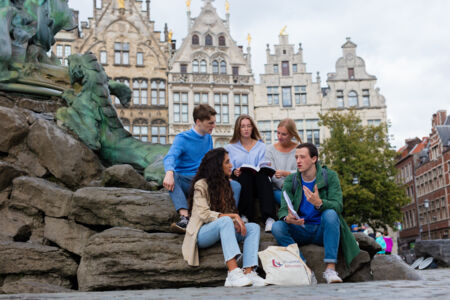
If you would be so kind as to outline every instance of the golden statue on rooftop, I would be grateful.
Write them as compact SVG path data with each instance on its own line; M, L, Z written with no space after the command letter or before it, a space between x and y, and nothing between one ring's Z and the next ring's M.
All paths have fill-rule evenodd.
M286 24L281 30L280 32L280 36L287 35L286 31L285 33L287 26Z
M190 10L191 0L186 0L186 6L188 10Z
M171 29L168 34L168 40L170 44L172 41L173 32L172 29Z
M118 4L120 9L124 9L125 7L125 0L118 0Z
M228 0L226 0L225 3L225 4L226 13L230 13L229 12L230 5Z
M249 32L247 37L248 45L249 46L250 46L252 38Z

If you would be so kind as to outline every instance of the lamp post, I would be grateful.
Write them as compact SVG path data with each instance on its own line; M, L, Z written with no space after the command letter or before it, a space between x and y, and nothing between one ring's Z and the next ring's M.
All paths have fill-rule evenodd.
M429 217L429 201L430 200L426 199L424 201L424 206L426 210L427 219L428 235L428 239L431 240L430 230Z

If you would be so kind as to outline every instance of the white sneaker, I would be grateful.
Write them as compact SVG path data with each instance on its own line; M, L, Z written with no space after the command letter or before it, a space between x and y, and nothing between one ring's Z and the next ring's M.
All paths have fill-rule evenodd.
M336 271L329 268L328 267L324 273L323 272L323 277L327 282L328 284L333 283L341 283L343 282L341 278L339 277L337 272Z
M248 218L244 215L243 216L242 214L241 219L244 223L248 223L249 222Z
M225 283L225 287L239 287L250 286L252 285L252 281L243 273L242 269L238 268L235 268L235 269L228 273Z
M266 221L265 224L265 232L271 232L272 226L275 221L274 219L269 217Z
M255 271L251 271L250 273L244 275L251 280L253 286L258 286L258 287L267 285L267 284L264 279L259 276Z

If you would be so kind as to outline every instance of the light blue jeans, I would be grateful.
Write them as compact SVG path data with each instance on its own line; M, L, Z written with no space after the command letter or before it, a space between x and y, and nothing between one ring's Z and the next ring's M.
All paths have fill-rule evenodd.
M211 246L220 240L224 256L225 262L230 260L241 254L238 242L244 241L243 250L243 268L253 267L258 265L258 254L260 235L260 225L253 223L247 223L245 224L247 232L245 236L243 236L235 231L234 224L231 218L227 216L221 217L214 221L203 225L198 232L197 241L199 248L206 248Z
M184 175L174 172L174 191L168 191L177 212L181 209L188 209L187 199L192 180L194 177L193 175L191 176ZM236 203L236 208L238 205L241 188L241 186L239 182L232 180L231 179L230 184L233 191L233 195Z
M281 199L282 191L277 189L274 189L273 192L275 201L279 204L277 205L281 205Z
M272 229L272 233L280 246L287 246L296 242L301 246L310 244L314 244L325 247L325 254L324 263L336 263L337 259L340 236L340 221L337 213L333 209L328 209L323 211L321 217L321 224L305 224L305 227L287 223L283 221L278 221L273 224ZM305 261L305 259L300 251L301 258Z

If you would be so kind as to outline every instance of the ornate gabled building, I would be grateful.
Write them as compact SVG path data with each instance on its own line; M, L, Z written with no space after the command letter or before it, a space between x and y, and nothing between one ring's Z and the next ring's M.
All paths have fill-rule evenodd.
M161 33L155 30L154 22L150 20L150 0L144 0L94 0L93 17L89 18L89 22L81 22L81 35L70 41L70 34L74 37L75 33L61 33L56 36L56 41L53 50L63 63L70 52L79 53L91 52L95 54L109 76L128 85L132 91L132 98L129 108L122 107L119 102L115 99L116 108L125 128L129 130L135 137L145 141L164 144L168 142L168 120L167 81L168 61L171 49L167 28L162 39Z
M267 45L265 71L261 76L260 84L255 86L255 113L259 129L263 133L266 143L276 142L276 129L280 120L288 117L293 119L296 123L299 134L303 141L311 142L318 146L329 136L329 129L319 126L319 113L325 113L331 110L345 111L351 108L355 108L364 125L377 125L382 122L386 123L386 107L384 98L375 87L377 77L370 75L366 72L364 60L356 55L356 45L348 38L343 47L343 56L336 61L336 72L328 74L327 87L321 88L321 80L318 72L314 80L312 73L306 72L306 65L303 60L303 50L301 44L295 51L295 45L289 44L288 35L282 31L279 36L279 44L274 46L275 50L272 55L269 45Z
M213 137L215 146L221 146L227 144L233 133L234 121L236 117L243 113L253 115L253 91L254 79L252 73L250 61L250 47L247 48L247 53L233 40L230 34L230 17L228 3L226 8L227 12L225 20L219 17L215 8L212 4L213 0L203 0L204 4L199 15L195 18L191 18L190 1L187 1L187 19L188 33L179 48L171 59L169 65L170 70L168 75L169 97L169 137L171 142L176 134L188 129L194 124L192 114L194 107L199 104L206 103L214 107L217 112L216 118L217 124Z
M343 56L338 59L336 63L336 72L328 74L327 83L328 87L324 89L324 94L322 106L324 113L331 109L344 110L351 108L355 108L364 125L377 125L382 122L387 123L387 117L385 99L380 93L378 88L375 87L377 81L376 77L367 73L364 60L356 54L357 45L348 38L342 47L343 51Z
M255 86L255 116L257 120L258 127L264 137L266 143L270 144L277 141L277 137L276 132L279 121L285 118L292 118L296 123L299 134L303 141L308 141L318 145L323 138L318 123L318 114L321 110L322 94L321 96L320 77L313 81L312 74L306 71L306 65L303 60L303 50L300 44L296 51L295 45L289 43L288 36L283 31L279 34L279 44L274 46L274 53L271 53L270 46L267 44L266 55L265 73L260 75L260 84Z

